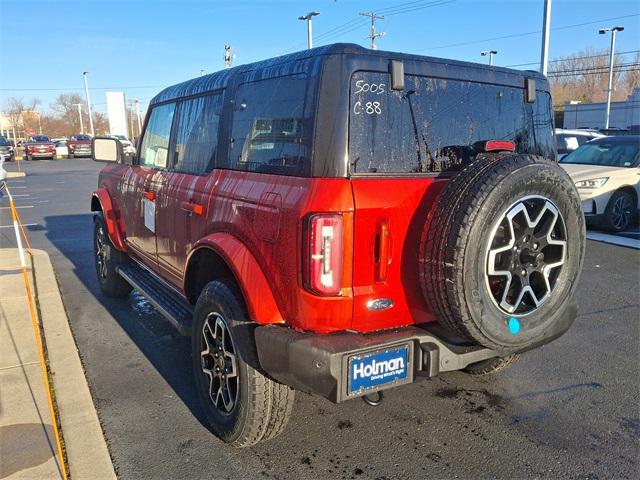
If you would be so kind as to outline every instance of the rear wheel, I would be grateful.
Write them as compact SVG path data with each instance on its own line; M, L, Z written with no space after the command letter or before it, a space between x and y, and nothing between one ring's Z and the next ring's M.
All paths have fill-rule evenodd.
M73 159L74 158L74 154L70 153L69 155L68 153L68 158L71 159Z
M541 345L564 333L575 319L576 308L573 296L584 253L585 239L584 221L577 192L570 178L555 162L537 156L505 154L480 156L447 184L432 210L424 236L422 256L424 264L422 279L425 299L443 325L471 342L508 354Z
M606 207L604 215L604 226L607 230L615 232L620 232L629 228L633 222L636 209L636 204L635 197L629 192L625 190L618 190L613 194Z
M246 447L277 436L284 430L292 411L295 395L292 389L265 376L259 366L254 339L255 324L249 320L241 295L232 281L212 281L205 286L197 302L194 315L194 333L192 341L193 368L200 399L211 430L223 440L237 447Z
M117 267L127 262L128 259L126 254L117 250L112 243L108 235L102 214L98 214L95 218L94 225L94 256L96 272L99 284L103 293L109 297L120 298L127 296L132 288L117 272Z

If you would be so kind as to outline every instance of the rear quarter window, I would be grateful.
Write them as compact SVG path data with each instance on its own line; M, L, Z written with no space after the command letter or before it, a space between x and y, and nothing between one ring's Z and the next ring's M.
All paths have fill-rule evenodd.
M307 77L303 75L296 75L253 82L240 85L235 96L231 138L231 145L229 151L229 169L298 176L307 176L310 169L311 143L313 115Z
M516 144L516 150L521 153L535 153L553 156L553 137L549 96L539 91L534 107L524 102L524 91L520 88L410 75L405 75L405 89L401 91L389 90L389 74L370 72L357 72L352 76L350 95L349 149L350 172L355 174L406 173L437 173L457 169L474 155L471 147L475 142L494 139L511 140Z

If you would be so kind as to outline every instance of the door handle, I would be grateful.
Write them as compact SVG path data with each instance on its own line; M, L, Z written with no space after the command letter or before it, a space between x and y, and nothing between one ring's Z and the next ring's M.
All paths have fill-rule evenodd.
M203 205L196 203L187 201L183 201L182 203L181 201L181 209L189 213L190 214L201 215L204 213L204 209Z
M379 222L377 235L376 256L375 260L376 266L376 271L375 276L377 282L385 282L388 274L388 268L390 261L391 241L391 237L387 221Z
M151 191L145 191L144 194L144 196L147 200L154 201L156 197L155 193Z

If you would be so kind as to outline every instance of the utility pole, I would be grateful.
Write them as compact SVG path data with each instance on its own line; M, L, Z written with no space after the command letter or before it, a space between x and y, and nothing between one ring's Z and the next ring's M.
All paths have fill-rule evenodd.
M231 63L235 58L235 53L232 52L232 46L227 44L224 45L225 52L224 56L225 68L231 68Z
M479 53L481 53L481 56L488 56L489 58L489 66L492 66L493 64L493 56L497 54L499 52L496 50L491 50L487 51L483 51Z
M79 118L80 126L80 134L85 134L84 129L82 115L82 104L80 103L76 103L78 104L74 104L74 106L77 106Z
M605 120L605 125L604 129L608 131L610 120L610 111L613 82L614 53L615 49L615 43L616 33L624 30L624 27L620 26L615 27L600 29L598 33L602 35L610 31L611 33L610 60L609 58L609 73L607 94L607 98Z
M371 18L371 29L369 37L371 40L371 49L376 50L377 48L376 40L378 37L382 37L387 33L383 32L376 32L375 27L375 19L384 19L384 16L379 16L372 12L365 12L359 14L362 16L366 16Z
M547 76L548 66L549 35L550 30L551 12L551 8L552 0L545 0L543 19L542 45L541 50L540 71L543 75Z
M89 120L91 135L95 136L94 126L93 122L91 104L88 85L87 76L89 72L85 71L83 74L85 93L87 103Z
M313 11L305 15L298 17L299 20L308 22L307 23L308 49L309 49L313 48L312 33L312 17L317 16L321 13Z

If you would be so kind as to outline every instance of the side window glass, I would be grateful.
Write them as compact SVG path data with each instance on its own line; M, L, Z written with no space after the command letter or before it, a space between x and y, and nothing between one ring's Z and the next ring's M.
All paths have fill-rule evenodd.
M197 174L209 173L214 167L217 149L217 142L221 103L221 94L216 94L184 101L178 105L176 117L175 139L171 150L173 154L173 166L175 170Z
M167 168L169 142L173 117L175 109L175 103L158 106L153 108L141 144L139 160L140 165L163 168Z
M229 161L229 168L259 172L302 176L309 170L312 116L309 112L305 118L307 100L307 80L305 76L292 76L260 81L242 85L238 88L235 101Z

